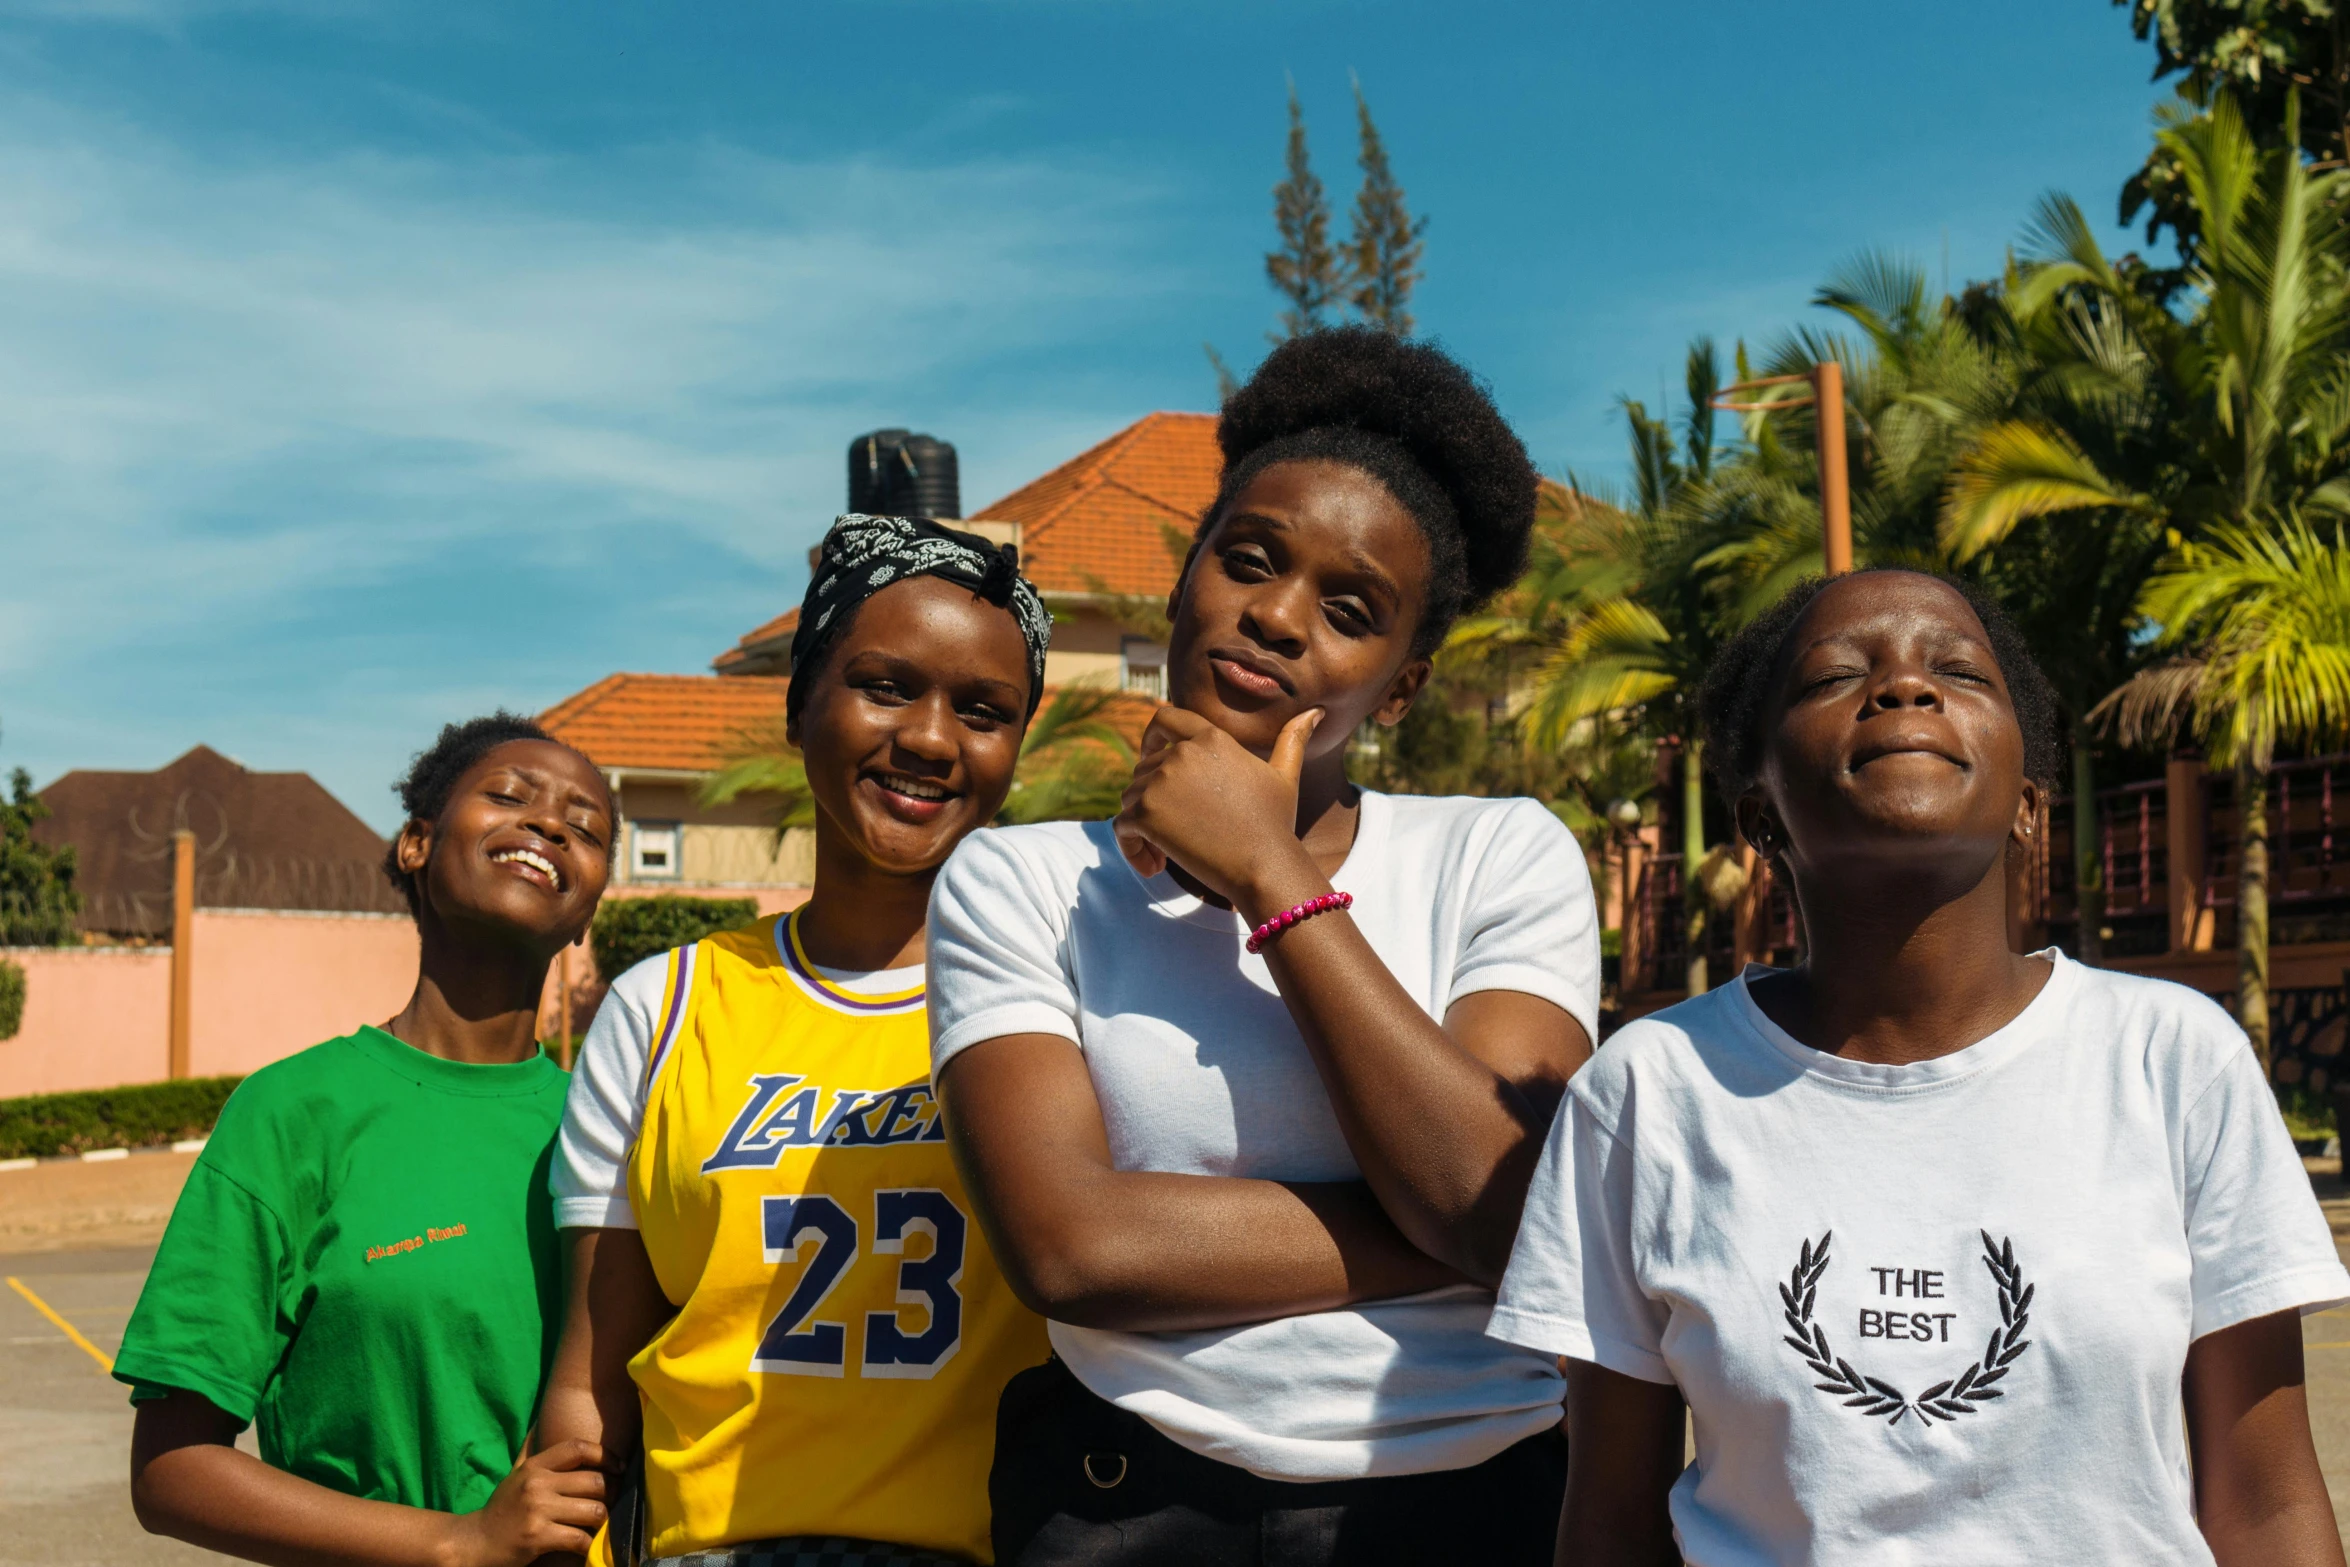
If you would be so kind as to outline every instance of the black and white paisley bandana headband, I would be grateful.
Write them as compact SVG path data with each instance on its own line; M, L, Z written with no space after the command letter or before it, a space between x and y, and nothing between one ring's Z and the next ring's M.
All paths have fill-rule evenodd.
M1011 612L1026 644L1031 682L1028 712L1033 715L1042 696L1046 653L1053 621L1034 587L1019 575L1016 546L997 545L976 534L947 528L925 519L848 514L840 516L825 537L791 645L791 665L795 672L823 650L857 606L890 584L916 576L938 575Z

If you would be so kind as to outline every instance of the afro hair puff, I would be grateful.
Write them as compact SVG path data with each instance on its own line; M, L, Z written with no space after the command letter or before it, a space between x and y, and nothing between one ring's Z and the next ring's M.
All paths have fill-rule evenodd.
M1220 489L1198 532L1202 540L1245 484L1280 461L1331 460L1354 466L1379 481L1416 520L1430 546L1431 568L1426 607L1414 651L1429 654L1459 615L1484 604L1515 581L1525 568L1539 479L1525 448L1476 377L1442 350L1363 325L1312 332L1282 343L1224 404L1217 433L1225 464Z

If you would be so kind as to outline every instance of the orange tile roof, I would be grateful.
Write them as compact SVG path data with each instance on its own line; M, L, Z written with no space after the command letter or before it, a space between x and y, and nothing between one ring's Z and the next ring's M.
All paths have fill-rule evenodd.
M1215 415L1158 411L1136 422L1041 477L975 513L972 520L1019 522L1025 574L1046 594L1080 594L1102 591L1162 596L1172 588L1181 560L1180 549L1168 546L1170 527L1186 540L1215 494L1221 472Z
M796 605L780 615L743 635L735 646L721 653L712 663L712 668L721 675L734 676L789 674L789 645L798 625L800 608Z
M788 680L780 677L615 673L544 711L538 720L551 733L606 768L714 771L741 741L781 723Z

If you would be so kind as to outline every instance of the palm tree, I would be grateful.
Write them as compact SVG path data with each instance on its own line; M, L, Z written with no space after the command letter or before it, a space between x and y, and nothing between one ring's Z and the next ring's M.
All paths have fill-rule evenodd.
M1752 374L1805 377L1830 358L1844 366L1855 559L1861 563L1947 568L1935 523L1941 489L1951 464L1983 428L2012 414L2018 376L2007 346L1978 333L1954 301L1932 297L1923 269L1880 254L1865 253L1831 277L1812 302L1838 315L1859 337L1802 328L1775 345ZM1764 411L1745 415L1743 443L1716 471L1697 502L1725 542L1713 562L1737 583L1740 612L1753 613L1820 568L1821 550L1816 417L1797 385L1763 391ZM1742 348L1737 365L1741 381L1751 374Z
M2277 612L2284 599L2251 585L2252 562L2282 583L2276 548L2315 572L2315 535L2297 533L2307 512L2350 512L2350 239L2343 223L2344 174L2312 172L2287 145L2266 154L2253 143L2232 100L2221 94L2207 116L2167 123L2157 138L2185 181L2202 219L2201 242L2187 276L2196 307L2183 323L2150 303L2097 254L2083 224L2066 230L2062 206L2042 209L2060 252L2024 276L2009 313L2048 343L2069 332L2077 352L2051 356L2050 398L2034 415L1992 427L1957 465L1944 501L1944 540L1958 554L1999 544L2030 518L2048 517L2093 530L2076 547L2104 551L2118 528L2134 529L2142 551L2156 526L2173 553L2134 606L2178 659L2135 676L2117 708L2127 736L2151 737L2165 718L2181 718L2202 733L2215 713L2198 693L2235 689L2216 678L2229 655L2212 639ZM2316 731L2273 727L2259 714L2242 715L2243 734L2211 745L2213 758L2237 767L2246 854L2239 900L2239 1014L2266 1059L2266 947L2265 777L2272 746ZM2231 585L2200 596L2183 585L2211 573ZM2140 435L2151 422L2165 451L2148 461ZM2276 694L2277 715L2311 708ZM2076 814L2085 797L2076 738Z
M1983 430L1953 465L1940 507L1938 542L1953 564L1969 567L2019 624L2056 689L2070 731L2072 832L2079 956L2096 961L2104 912L2090 711L2137 667L2140 640L2133 635L2139 588L2166 546L2163 524L2193 475L2180 461L2178 429L2195 415L2171 371L2188 348L2187 327L2141 293L2102 253L2086 220L2071 199L2051 196L2039 204L2024 261L2011 260L2002 287L1977 311L1977 330L2008 347L2018 376L2014 415Z
M1007 823L1100 819L1115 815L1135 762L1135 749L1114 721L1113 710L1123 702L1138 701L1117 689L1097 684L1074 683L1054 691L1028 727L1014 784L997 819Z
M746 795L772 796L776 801L775 842L779 849L790 830L814 827L815 806L799 755L785 737L783 721L779 717L771 725L745 730L736 736L721 767L704 781L697 792L697 802L705 806L723 805Z
M2234 769L2241 849L2238 878L2238 1016L2266 1068L2270 1054L2267 1010L2269 873L2266 814L2269 771L2279 745L2316 749L2339 745L2350 732L2350 560L2340 519L2324 534L2298 513L2263 528L2221 523L2202 542L2183 542L2166 568L2147 581L2141 603L2146 620L2161 627L2160 645L2180 651L2117 690L2107 704L2127 740L2138 741L2190 729L2214 763Z
M1513 694L1521 742L1533 753L1559 757L1595 749L1629 718L1653 740L1677 740L1681 777L1687 987L1692 995L1709 987L1705 940L1713 905L1705 890L1704 773L1693 702L1704 672L1728 627L1718 573L1705 564L1721 541L1710 520L1693 502L1715 473L1712 399L1721 381L1714 345L1700 338L1690 349L1684 373L1690 403L1678 433L1636 401L1623 402L1633 458L1633 495L1620 503L1591 487L1576 485L1580 504L1536 538L1531 569L1510 606L1457 627L1451 647L1504 646L1534 649L1537 662Z

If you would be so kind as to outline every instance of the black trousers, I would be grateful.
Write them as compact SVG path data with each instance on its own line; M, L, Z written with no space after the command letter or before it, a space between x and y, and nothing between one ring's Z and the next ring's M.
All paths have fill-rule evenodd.
M1057 1358L1014 1377L1001 1399L990 1493L998 1567L1402 1567L1454 1563L1486 1567L1548 1567L1552 1562L1566 1476L1566 1441L1554 1427L1470 1468L1396 1477L1300 1483L1269 1480L1184 1449L1141 1419L1090 1393Z

